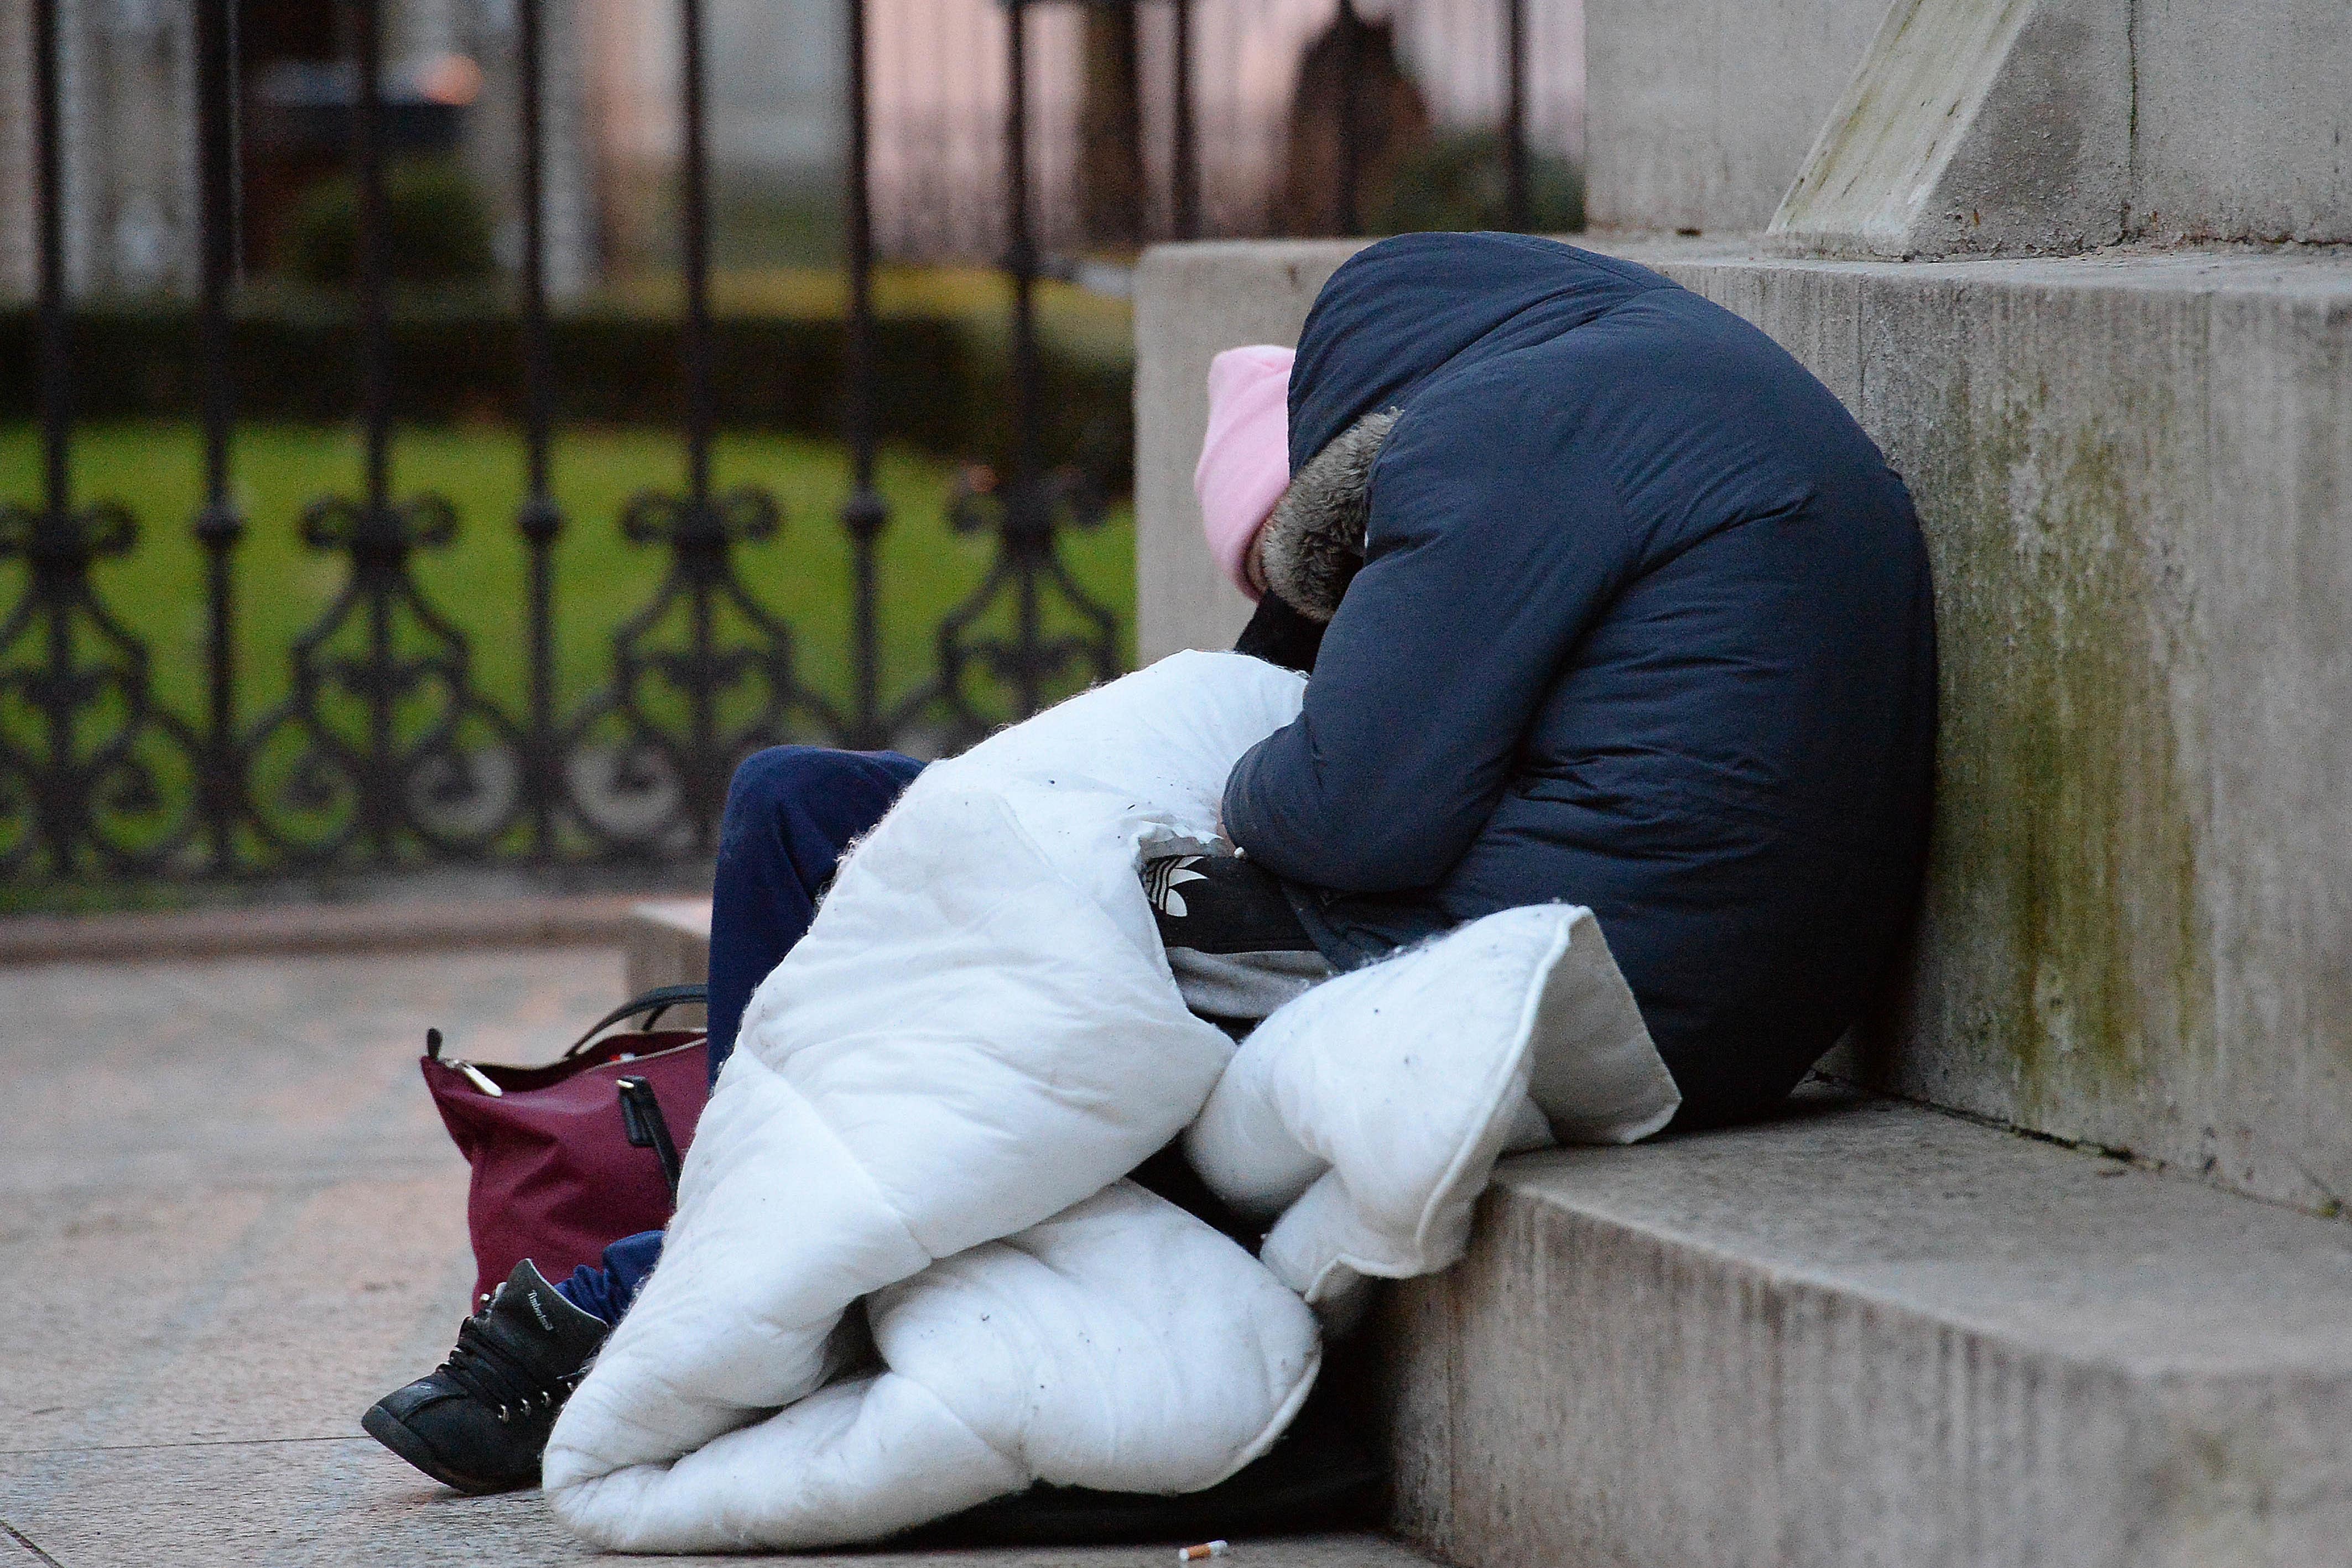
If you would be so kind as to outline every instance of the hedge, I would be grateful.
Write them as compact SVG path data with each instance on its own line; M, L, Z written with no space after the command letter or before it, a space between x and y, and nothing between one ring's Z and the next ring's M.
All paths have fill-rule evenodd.
M1004 463L1011 448L1009 364L1002 347L951 319L892 316L876 321L877 434L942 456ZM719 426L832 436L841 434L846 329L839 319L731 315L711 323L713 413ZM553 318L550 334L559 420L636 425L675 423L686 400L678 325L673 319L602 310ZM511 313L461 310L397 315L391 325L394 413L400 421L433 423L479 417L519 419L523 392L520 322ZM193 417L198 403L194 314L174 308L78 309L72 319L75 413L81 418ZM359 329L347 316L290 309L239 315L233 326L232 362L240 419L325 422L353 417L359 402ZM1042 350L1047 462L1087 456L1123 491L1132 447L1130 366ZM0 311L0 418L37 417L36 314L21 305Z

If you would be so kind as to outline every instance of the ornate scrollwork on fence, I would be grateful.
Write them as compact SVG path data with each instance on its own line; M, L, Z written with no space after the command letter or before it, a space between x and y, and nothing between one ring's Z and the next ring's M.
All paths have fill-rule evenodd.
M148 874L167 869L188 849L201 824L196 807L197 742L185 724L152 703L149 651L100 601L89 580L94 561L128 553L137 539L137 525L126 509L102 502L61 515L0 504L0 559L23 559L28 571L25 590L0 625L0 877L26 870L44 848L52 876Z
M418 852L440 855L485 853L513 828L521 811L521 738L514 724L476 689L467 639L424 599L408 567L413 550L445 547L456 535L456 509L439 497L426 496L383 507L337 497L316 502L302 517L302 538L312 549L347 553L351 573L336 601L291 649L293 690L284 704L256 727L248 751L249 795L254 830L292 863L321 863L358 853L382 863Z
M792 740L829 739L842 734L844 721L835 706L800 679L792 632L745 591L730 558L733 546L772 538L782 524L782 507L763 490L746 487L702 499L645 491L631 500L622 517L623 534L632 544L667 546L669 570L651 601L614 632L613 685L583 706L566 734L567 792L574 819L605 847L654 853L709 845L735 764L754 749Z
M1101 486L1085 468L1075 465L1054 468L1028 484L1000 484L992 471L977 465L965 468L950 500L949 523L959 534L992 533L997 548L987 576L941 622L935 635L936 675L902 703L891 721L894 731L919 735L929 715L940 726L936 735L919 737L944 752L961 749L1003 724L1026 716L1069 692L1118 674L1120 664L1116 616L1076 582L1056 546L1062 531L1099 528L1108 514Z

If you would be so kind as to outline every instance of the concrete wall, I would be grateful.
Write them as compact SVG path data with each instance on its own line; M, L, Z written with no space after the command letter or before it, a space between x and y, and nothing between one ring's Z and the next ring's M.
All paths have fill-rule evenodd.
M2352 241L2352 16L2340 0L2267 0L2258 5L2214 5L2206 0L2137 0L2132 6L2137 126L2130 229L2156 239L2239 238L2313 241Z
M1859 1071L1891 1090L2058 1134L2137 1151L2237 1189L2324 1210L2352 1187L2352 263L2350 259L2242 255L1933 264L1780 261L1717 246L1625 249L1757 322L1804 361L1846 402L1913 485L1934 555L1943 650L1941 795L1923 937L1906 1009L1864 1052ZM1204 366L1216 347L1281 335L1346 247L1231 246L1154 252L1139 278L1139 543L1144 656L1227 639L1241 618L1206 567L1189 486Z
M1595 228L1753 232L1767 224L1867 48L1888 0L1586 0L1588 214Z
M1782 248L1792 253L1928 258L1969 254L2068 254L2130 239L2352 240L2352 167L2344 144L2352 126L2352 21L2339 0L2289 0L2237 7L2154 0L1897 0L1770 225ZM1651 130L1671 139L1676 117L1653 110ZM1665 226L1676 207L1659 202L1651 226Z
M2124 0L1897 0L1769 226L1779 247L1797 253L1903 257L1997 253L2064 254L2108 245L2119 240L2128 201L2133 111L2130 11Z
M1934 871L1909 1010L1867 1061L1868 1077L1894 1090L2062 1134L2145 1153L2245 1191L2323 1208L2352 1188L2352 263L2175 256L2113 263L1669 264L1670 274L1755 320L1799 354L1853 410L1914 486L1936 561L1945 704Z
M191 287L197 273L194 39L191 8L141 0L112 5L98 0L68 0L59 10L59 77L68 287L79 292L126 294ZM24 132L27 153L34 150L30 124ZM24 111L30 120L29 69Z

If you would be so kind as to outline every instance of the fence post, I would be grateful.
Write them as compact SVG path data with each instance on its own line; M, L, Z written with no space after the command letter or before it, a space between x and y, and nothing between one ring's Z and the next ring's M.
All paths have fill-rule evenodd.
M1014 398L1013 468L1004 518L1006 544L1019 563L1015 682L1019 716L1034 713L1043 705L1043 673L1039 666L1040 607L1034 570L1026 569L1050 548L1052 519L1041 480L1038 424L1042 417L1042 392L1035 332L1034 295L1037 264L1029 203L1027 98L1025 37L1028 0L1007 0L1009 84L1006 129L1008 259L1013 287L1012 350Z
M852 546L852 666L854 685L850 724L854 746L872 749L887 744L880 707L877 558L877 538L888 521L888 507L876 487L875 376L871 285L873 249L871 215L869 99L866 0L846 0L848 151L845 173L848 286L845 422L852 484L840 517Z
M1174 233L1178 240L1198 239L1201 232L1200 193L1197 137L1192 92L1192 0L1172 0L1171 181Z
M1339 0L1337 28L1339 64L1339 172L1337 197L1338 227L1344 235L1357 235L1360 227L1360 190L1361 176L1361 103L1358 79L1361 62L1361 26L1352 0Z
M66 687L72 659L70 622L53 578L71 566L74 538L69 456L71 410L70 346L65 275L58 0L33 0L33 78L37 196L38 295L38 382L44 479L42 505L27 540L35 600L49 600L47 655L51 678L39 686L50 764L35 793L38 805L36 832L48 840L53 868L60 875L70 873L80 806L70 777L74 750L74 706Z
M527 493L517 519L529 553L529 714L522 782L535 853L549 858L555 852L555 810L562 785L554 722L552 621L552 549L564 520L552 497L550 469L552 418L552 385L546 297L542 0L520 0L519 11L520 142L523 212L520 344L525 377L524 428Z
M199 790L210 834L213 870L224 876L234 870L236 825L242 800L240 750L236 740L235 614L232 558L246 524L232 494L230 471L234 403L228 298L237 266L235 0L198 0L194 16L199 128L201 288L198 340L205 497L194 530L206 559L208 613L208 700Z
M1507 175L1507 210L1509 227L1524 233L1531 225L1531 198L1526 122L1526 91L1527 88L1525 0L1505 0L1507 34L1505 57L1507 74L1505 146Z

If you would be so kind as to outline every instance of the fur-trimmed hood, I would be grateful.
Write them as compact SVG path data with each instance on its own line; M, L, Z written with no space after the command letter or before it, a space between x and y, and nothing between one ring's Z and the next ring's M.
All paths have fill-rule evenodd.
M1270 591L1318 623L1329 622L1349 582L1363 561L1370 515L1370 488L1372 468L1385 438L1398 419L1398 410L1385 409L1358 420L1300 468L1264 527L1261 543L1263 570Z

